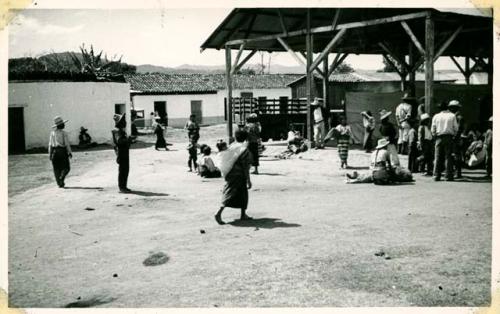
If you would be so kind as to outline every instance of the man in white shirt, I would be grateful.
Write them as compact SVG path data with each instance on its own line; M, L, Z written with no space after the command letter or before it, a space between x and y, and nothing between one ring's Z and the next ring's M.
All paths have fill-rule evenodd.
M65 178L70 170L70 163L69 159L72 158L72 153L70 143L67 132L63 130L65 128L65 124L69 120L63 120L60 116L54 117L54 123L52 132L50 133L48 149L49 157L52 163L55 177L57 185L61 188L64 188L65 184Z
M313 131L314 129L314 135L315 149L320 149L324 148L323 141L322 141L325 134L325 128L323 112L323 99L315 97L314 101L311 104L311 109L313 110L314 126Z
M435 115L432 120L431 131L432 134L435 138L434 175L434 181L440 181L443 168L443 162L445 162L446 176L446 181L453 181L453 139L458 131L458 123L455 114L449 111L447 102L442 102L440 105L441 112Z
M406 92L402 98L403 102L399 104L396 108L395 114L399 132L398 140L399 152L400 153L406 154L408 146L408 135L410 128L408 121L411 117L412 113L412 105L409 103L415 99Z

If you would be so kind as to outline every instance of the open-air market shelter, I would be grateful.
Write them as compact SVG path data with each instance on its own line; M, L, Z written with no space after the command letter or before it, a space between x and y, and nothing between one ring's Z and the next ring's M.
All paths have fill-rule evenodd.
M229 104L228 134L232 136L232 77L257 51L278 52L289 52L297 61L305 66L308 105L312 99L313 72L323 78L323 97L328 98L327 91L328 78L349 54L372 54L381 55L396 67L401 80L401 88L415 95L415 73L423 64L425 68L425 86L424 90L426 111L430 111L433 104L434 63L440 57L450 57L468 81L472 73L482 69L488 72L488 84L492 86L493 28L492 14L490 10L449 10L425 8L239 8L233 10L202 45L200 49L225 49L226 55L227 97ZM307 109L307 135L311 140L312 122L311 111ZM464 66L458 62L457 57L465 58ZM236 58L232 60L231 50L237 50ZM335 53L335 57L330 61L331 53ZM243 56L245 50L250 52Z

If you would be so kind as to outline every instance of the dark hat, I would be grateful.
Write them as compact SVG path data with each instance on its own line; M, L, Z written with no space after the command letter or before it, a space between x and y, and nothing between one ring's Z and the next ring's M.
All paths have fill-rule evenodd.
M84 127L82 126L81 125L80 130L84 132L89 130Z

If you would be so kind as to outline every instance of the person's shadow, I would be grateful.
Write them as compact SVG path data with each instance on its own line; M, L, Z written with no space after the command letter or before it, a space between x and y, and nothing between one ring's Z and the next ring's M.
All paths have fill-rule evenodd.
M169 196L169 194L164 193L160 193L144 191L131 190L128 194L133 194L141 196L149 197L158 196Z
M104 189L101 187L91 187L75 186L67 186L63 188L67 189L71 189L88 190L96 190L101 191Z
M255 227L267 229L281 228L300 227L300 224L292 223L288 223L284 222L277 218L256 218L258 219L244 220L235 220L227 224L237 227Z

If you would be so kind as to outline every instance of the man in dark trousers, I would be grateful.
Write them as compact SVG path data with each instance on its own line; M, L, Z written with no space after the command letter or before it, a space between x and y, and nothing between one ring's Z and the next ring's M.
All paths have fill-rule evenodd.
M115 114L113 118L115 122L115 128L112 132L113 141L114 145L114 149L117 156L116 160L119 166L118 180L118 184L120 193L130 193L131 191L127 186L127 182L129 171L129 157L130 139L127 135L125 129L126 127L125 114Z
M458 123L455 114L454 114L448 110L448 105L445 101L440 104L440 112L433 117L431 127L431 132L435 138L434 176L434 181L440 181L443 168L443 164L445 164L446 172L446 181L454 181L453 172L453 159L452 155L453 151L453 140L458 131Z

